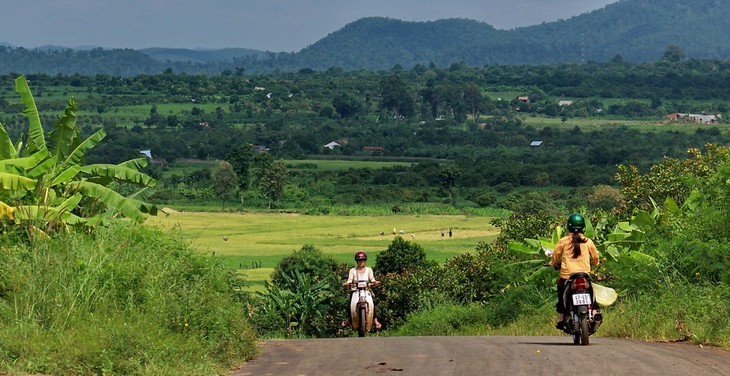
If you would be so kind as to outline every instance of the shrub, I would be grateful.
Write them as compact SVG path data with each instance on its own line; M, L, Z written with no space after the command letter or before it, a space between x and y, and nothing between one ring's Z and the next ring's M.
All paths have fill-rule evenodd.
M345 318L347 295L342 289L343 275L347 274L347 266L336 262L311 245L306 245L280 261L272 275L272 282L268 284L265 292L259 294L258 299L253 305L253 310L259 332L268 335L282 335L290 337L300 335L322 337L331 337L338 334L341 320Z
M411 270L426 265L426 253L419 244L410 242L405 240L401 237L397 235L385 251L380 252L377 256L376 262L373 270L381 274L396 273L400 273L406 270Z

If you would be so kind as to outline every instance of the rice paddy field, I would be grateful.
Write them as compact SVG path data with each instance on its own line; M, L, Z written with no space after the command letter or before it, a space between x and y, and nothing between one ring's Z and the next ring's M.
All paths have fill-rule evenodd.
M311 245L339 261L353 263L352 258L356 251L362 250L368 253L373 264L377 253L386 249L396 235L423 246L429 260L442 262L451 257L473 251L478 242L491 242L498 234L498 230L490 224L491 217L455 215L325 216L313 216L285 213L255 213L181 212L165 209L169 213L149 218L147 224L173 233L182 238L200 252L221 257L226 265L236 269L253 290L261 289L276 265L280 260L306 245ZM449 237L449 228L454 236Z

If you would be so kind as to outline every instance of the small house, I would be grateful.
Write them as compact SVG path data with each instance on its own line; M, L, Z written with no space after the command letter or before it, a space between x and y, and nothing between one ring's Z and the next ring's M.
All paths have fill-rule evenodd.
M544 141L539 140L535 140L530 143L530 147L538 147L542 146L543 142Z

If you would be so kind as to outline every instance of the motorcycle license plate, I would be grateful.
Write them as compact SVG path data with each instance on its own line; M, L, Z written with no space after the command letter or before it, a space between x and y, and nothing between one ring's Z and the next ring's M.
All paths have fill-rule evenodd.
M362 297L366 297L367 295L367 291L365 290L359 290L359 296Z
M583 305L590 305L591 303L590 294L582 293L584 294L576 294L572 295L573 303L574 306Z

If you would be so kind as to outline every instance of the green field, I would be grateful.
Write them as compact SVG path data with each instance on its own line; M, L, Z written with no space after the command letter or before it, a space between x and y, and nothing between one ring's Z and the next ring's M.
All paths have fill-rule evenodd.
M261 287L279 260L308 243L339 261L353 263L352 256L356 251L365 250L374 262L377 253L387 248L394 238L392 231L404 230L403 238L423 246L428 259L442 262L453 256L473 251L478 242L491 242L499 232L491 223L490 217L466 216L425 215L415 216L397 215L377 217L363 216L310 216L293 214L172 212L149 218L146 224L166 230L174 229L198 251L224 258L226 264L238 270L254 289ZM453 230L453 237L448 236L449 227ZM441 237L441 229L447 233Z

